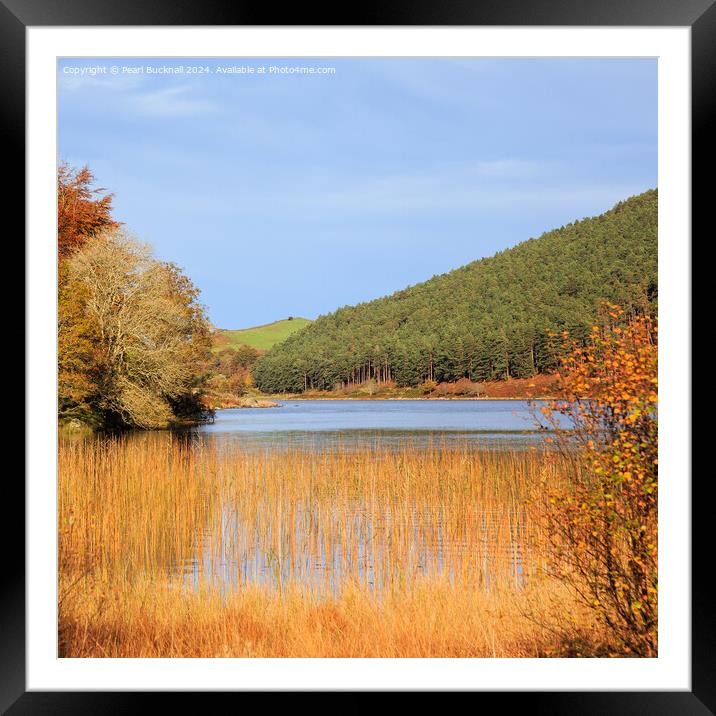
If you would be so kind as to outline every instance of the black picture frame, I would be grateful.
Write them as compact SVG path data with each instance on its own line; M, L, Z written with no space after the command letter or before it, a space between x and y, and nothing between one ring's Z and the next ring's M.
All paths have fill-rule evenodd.
M706 168L713 165L714 98L716 94L716 0L527 0L496 2L430 3L426 1L367 3L343 11L337 4L327 8L295 3L279 12L274 4L224 3L208 0L199 3L188 0L0 0L0 109L9 182L4 192L7 207L19 207L24 204L25 148L25 29L34 26L186 25L190 26L325 25L638 26L688 26L692 32L692 231L704 233L711 195ZM482 707L497 697L501 709L521 708L537 713L564 714L716 714L716 643L714 625L714 600L708 587L713 541L707 530L711 507L708 470L692 483L692 569L692 631L691 692L479 692L472 695L472 703ZM64 713L124 713L137 707L165 705L170 693L92 692L27 692L25 678L25 558L10 548L5 553L0 609L0 708L9 714ZM5 519L6 545L17 544L17 535L24 532L24 512L16 508L25 502L24 488L11 470L6 471L4 486L5 513L16 512L20 524ZM341 694L341 710L359 711L370 694ZM180 693L184 707L207 711L206 694ZM690 237L676 239L688 245Z

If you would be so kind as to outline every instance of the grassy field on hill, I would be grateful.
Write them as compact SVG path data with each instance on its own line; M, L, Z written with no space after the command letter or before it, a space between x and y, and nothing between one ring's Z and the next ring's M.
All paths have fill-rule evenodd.
M250 328L234 330L226 329L219 329L215 341L214 350L220 350L224 348L235 348L241 345L248 345L265 352L312 322L308 319L296 317L290 319L279 320L272 323Z

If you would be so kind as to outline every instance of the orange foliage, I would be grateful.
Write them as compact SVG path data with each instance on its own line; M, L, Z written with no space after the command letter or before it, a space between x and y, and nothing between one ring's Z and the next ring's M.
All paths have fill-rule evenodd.
M444 382L439 383L433 390L433 395L444 396L478 396L483 394L483 390L481 384L464 377L452 383Z
M119 223L113 220L111 216L113 194L98 197L105 189L91 187L94 177L88 167L77 170L62 162L58 168L57 198L58 202L58 258L65 258L82 246L88 238L96 235L103 229L118 227Z
M622 309L609 305L604 326L594 326L585 346L578 346L565 335L567 351L561 365L561 398L542 409L545 416L554 423L560 414L569 417L574 430L557 430L559 446L571 452L578 447L579 460L568 491L546 491L553 564L560 577L570 582L587 604L596 610L616 638L620 653L642 656L656 656L657 644L657 501L658 487L657 328L655 320L640 315L625 322Z

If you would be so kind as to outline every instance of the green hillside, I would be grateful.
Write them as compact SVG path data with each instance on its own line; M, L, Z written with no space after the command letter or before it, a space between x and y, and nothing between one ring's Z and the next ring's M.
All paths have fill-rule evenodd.
M290 336L311 323L307 318L295 317L255 327L235 330L225 329L219 329L215 341L214 349L219 350L229 347L234 349L241 345L248 345L262 351L267 351L277 344L285 340Z
M561 341L552 334L566 330L580 338L597 319L600 304L605 299L633 311L654 308L657 297L657 190L651 190L621 202L603 215L575 222L496 254L380 299L340 309L313 322L306 330L292 336L257 361L254 371L255 385L267 392L301 391L307 388L330 389L371 379L396 381L399 386L417 385L425 380L451 381L466 377L478 381L528 376L553 370L557 364Z

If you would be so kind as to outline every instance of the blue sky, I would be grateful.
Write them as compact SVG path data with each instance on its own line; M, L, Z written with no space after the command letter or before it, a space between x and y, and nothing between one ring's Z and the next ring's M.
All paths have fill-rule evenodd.
M89 164L99 184L115 193L115 214L135 235L153 245L158 257L178 263L200 289L211 320L219 327L236 328L266 323L291 315L312 318L341 306L376 298L508 247L579 218L603 212L618 201L657 185L657 60L647 59L241 59L202 60L64 59L58 65L58 157L76 166ZM121 67L208 66L209 74L129 74ZM335 67L333 74L258 74L259 67ZM219 66L253 66L253 74L217 74ZM104 65L107 73L76 72Z

